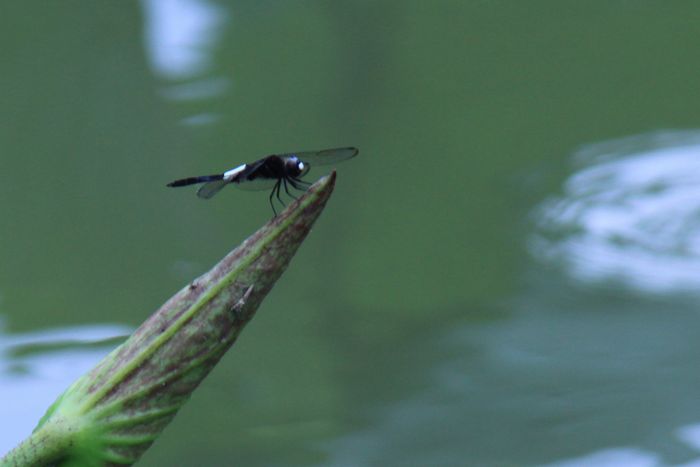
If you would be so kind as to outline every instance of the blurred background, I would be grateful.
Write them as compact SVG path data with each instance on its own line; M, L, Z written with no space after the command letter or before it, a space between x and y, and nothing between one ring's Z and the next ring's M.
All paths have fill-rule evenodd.
M189 280L203 272L271 217L267 194L228 189L205 203L192 188L168 189L164 184L179 177L220 172L272 153L353 145L361 155L338 166L337 188L326 209L289 268L238 341L140 462L152 466L700 466L700 305L700 3L615 0L453 1L294 1L146 0L131 2L4 1L0 29L0 454L27 436L51 402ZM310 181L328 172L325 167L310 174Z

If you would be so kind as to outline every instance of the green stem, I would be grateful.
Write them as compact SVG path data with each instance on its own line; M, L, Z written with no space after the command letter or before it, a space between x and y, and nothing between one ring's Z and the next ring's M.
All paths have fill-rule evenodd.
M225 257L207 273L196 279L170 299L122 344L68 388L48 410L31 436L0 460L0 467L57 466L67 467L132 465L157 438L198 385L230 347L287 266L324 207L334 187L335 173L318 181L301 197Z

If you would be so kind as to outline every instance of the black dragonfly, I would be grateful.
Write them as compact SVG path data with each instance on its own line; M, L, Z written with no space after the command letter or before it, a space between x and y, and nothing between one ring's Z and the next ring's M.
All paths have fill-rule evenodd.
M304 190L311 184L300 179L308 173L312 165L329 165L349 159L357 155L359 150L353 147L344 147L314 151L307 151L273 155L269 155L254 162L244 164L220 174L190 177L176 180L166 185L170 187L178 187L204 183L198 190L197 194L200 198L209 199L219 192L225 185L232 184L242 189L261 190L272 188L269 198L275 217L276 213L273 201L273 195L283 205L285 204L281 198L280 193L282 186L289 197L296 198L289 190L289 186L298 190Z

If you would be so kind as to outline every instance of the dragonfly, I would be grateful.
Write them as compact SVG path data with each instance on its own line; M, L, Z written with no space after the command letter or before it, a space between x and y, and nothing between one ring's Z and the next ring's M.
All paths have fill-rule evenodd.
M204 184L197 190L197 196L204 199L210 199L228 184L232 184L242 189L253 190L260 190L271 189L269 200L275 216L277 215L273 200L273 196L284 206L285 204L280 195L282 187L288 196L297 199L289 190L290 185L293 189L303 191L311 184L301 179L314 165L331 165L355 157L360 151L354 147L343 147L313 151L306 151L269 155L254 162L242 164L223 173L211 175L195 176L176 180L166 185L170 187L179 187L197 184Z

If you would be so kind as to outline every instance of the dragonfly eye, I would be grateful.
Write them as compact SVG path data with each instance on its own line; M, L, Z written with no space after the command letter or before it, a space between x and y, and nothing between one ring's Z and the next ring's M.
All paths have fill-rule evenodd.
M302 177L307 174L310 168L310 166L302 161L299 161L298 165L297 165L299 172L299 173L298 177Z

